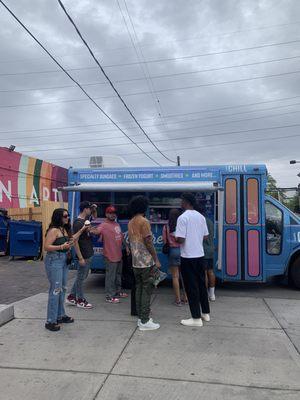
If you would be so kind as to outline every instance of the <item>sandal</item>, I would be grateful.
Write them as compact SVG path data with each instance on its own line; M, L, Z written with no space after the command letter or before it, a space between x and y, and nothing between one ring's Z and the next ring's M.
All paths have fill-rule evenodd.
M73 318L66 315L67 316L64 316L57 320L58 325L59 324L64 323L73 323L74 321L74 319Z

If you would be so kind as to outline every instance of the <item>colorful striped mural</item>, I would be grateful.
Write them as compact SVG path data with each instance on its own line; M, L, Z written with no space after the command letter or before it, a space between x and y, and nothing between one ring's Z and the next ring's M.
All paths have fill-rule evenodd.
M67 184L67 169L57 166L41 160L29 157L13 151L0 147L0 208L21 208L39 206L42 200L58 201L57 188Z

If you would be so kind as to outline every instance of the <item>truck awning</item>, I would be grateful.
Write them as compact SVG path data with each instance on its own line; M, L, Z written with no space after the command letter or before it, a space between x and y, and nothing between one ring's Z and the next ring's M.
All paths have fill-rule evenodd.
M218 182L209 181L195 182L186 182L181 182L112 182L82 183L77 185L73 185L60 188L57 190L71 192L77 191L75 192L146 192L157 191L161 192L178 191L213 191L222 190L222 187L218 186Z

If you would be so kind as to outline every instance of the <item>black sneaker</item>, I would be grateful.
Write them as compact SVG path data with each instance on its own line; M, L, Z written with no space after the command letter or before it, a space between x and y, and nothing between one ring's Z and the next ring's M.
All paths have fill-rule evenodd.
M51 323L47 322L45 325L45 328L51 331L58 331L60 330L60 326L56 323Z
M66 315L57 320L58 325L59 324L64 323L73 323L74 321L75 320L71 317Z

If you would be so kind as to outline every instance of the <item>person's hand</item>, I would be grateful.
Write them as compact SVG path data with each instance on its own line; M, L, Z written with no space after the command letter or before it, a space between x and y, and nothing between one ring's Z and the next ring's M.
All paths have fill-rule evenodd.
M130 251L129 247L126 247L126 253L128 257L130 255Z
M81 258L83 259L79 259L79 265L83 267L87 264L86 263L85 259Z
M61 250L69 250L71 248L72 244L69 242L65 242L65 243L61 245Z
M161 264L158 258L155 263L156 267L160 269L161 268Z

